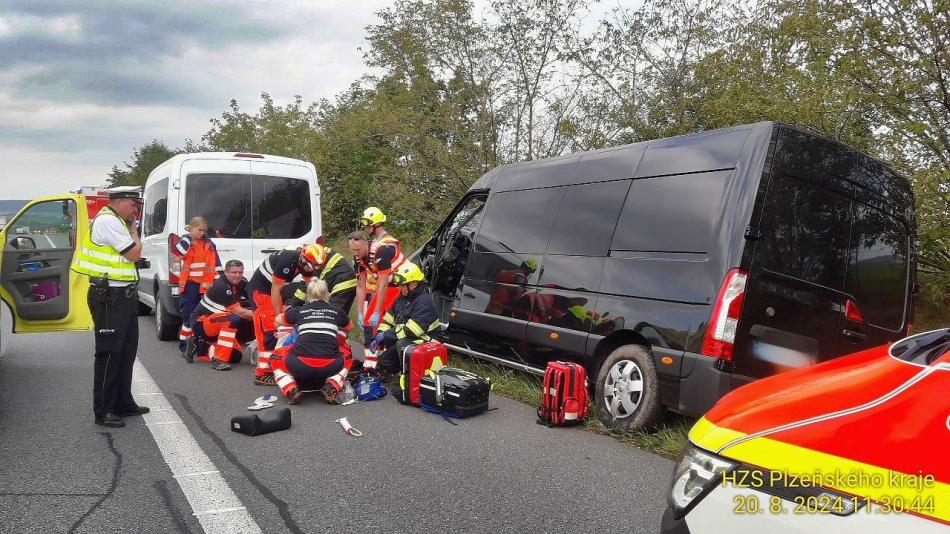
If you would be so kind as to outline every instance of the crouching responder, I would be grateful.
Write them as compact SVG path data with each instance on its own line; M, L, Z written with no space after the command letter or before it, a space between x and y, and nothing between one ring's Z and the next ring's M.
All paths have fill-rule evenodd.
M253 316L247 295L247 281L243 278L244 266L240 260L232 259L225 264L224 276L218 278L204 294L193 315L194 333L189 340L185 358L191 363L196 354L207 353L210 359L211 368L217 370L229 370L231 361L236 362L240 360L240 346L254 337ZM235 359L235 348L238 352Z
M281 293L283 286L292 281L300 274L308 281L317 267L325 262L325 251L321 245L307 244L300 247L287 249L276 252L265 258L248 283L247 289L253 311L253 321L258 349L258 355L254 383L258 385L274 385L275 381L270 362L272 353L276 345L276 333L275 317L282 309L283 303Z
M347 334L353 326L347 315L329 303L330 292L326 283L320 279L308 283L306 303L301 306L289 308L274 320L278 326L295 326L298 336L294 345L276 350L272 359L273 371L276 382L289 404L296 404L302 396L301 386L320 388L328 402L335 403L336 395L343 389L352 361L348 349L345 353L341 348L347 346Z
M317 258L325 258L325 262L314 267L313 276L327 283L329 293L329 303L349 316L357 291L357 281L354 269L342 255L327 247L323 247L324 253ZM280 291L285 308L303 305L306 301L306 291L309 281L300 281L286 284Z
M382 350L379 359L379 370L381 375L387 378L400 369L399 356L407 346L432 341L441 341L440 322L436 308L424 283L424 274L416 264L406 261L393 275L393 285L397 286L400 296L386 314L378 328L379 332L372 343L374 351Z
M387 219L385 214L377 207L368 207L358 221L363 226L369 240L369 248L366 266L368 273L374 275L377 281L377 289L367 306L366 312L361 319L362 324L372 328L376 332L381 319L399 296L399 291L390 285L390 275L406 262L401 250L399 241L385 230L384 225ZM375 368L377 361L374 356L369 355L364 362L364 368L369 369Z

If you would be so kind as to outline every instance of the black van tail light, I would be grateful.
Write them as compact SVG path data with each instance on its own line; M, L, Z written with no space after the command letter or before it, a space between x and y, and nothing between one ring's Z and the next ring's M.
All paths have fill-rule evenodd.
M854 301L849 298L846 303L845 311L845 315L848 320L856 322L863 323L864 321L863 317L858 307Z
M323 235L317 236L316 243L321 245L322 247L324 244L324 239Z
M748 272L735 268L727 272L714 305L701 350L703 355L728 360L732 359L737 326L744 301Z
M179 236L174 233L170 233L168 237L168 280L174 295L178 288L181 265L181 257L177 246L180 241Z

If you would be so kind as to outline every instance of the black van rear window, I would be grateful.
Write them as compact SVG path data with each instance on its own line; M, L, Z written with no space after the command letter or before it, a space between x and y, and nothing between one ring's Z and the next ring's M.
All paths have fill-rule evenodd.
M903 326L907 288L909 234L904 225L882 211L860 203L855 203L855 215L852 228L852 256L846 280L845 292L854 296L865 321L873 325L896 331Z

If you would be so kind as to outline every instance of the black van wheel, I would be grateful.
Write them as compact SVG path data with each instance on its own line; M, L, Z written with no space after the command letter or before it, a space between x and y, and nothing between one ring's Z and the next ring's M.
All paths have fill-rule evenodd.
M612 351L602 363L598 372L594 393L598 416L605 425L621 430L634 430L647 428L657 423L663 414L663 408L659 401L658 380L653 360L646 348L638 345L624 345Z
M180 326L180 322L175 320L175 317L170 315L165 308L156 290L156 305L155 309L156 327L157 338L162 341L168 341L177 339Z

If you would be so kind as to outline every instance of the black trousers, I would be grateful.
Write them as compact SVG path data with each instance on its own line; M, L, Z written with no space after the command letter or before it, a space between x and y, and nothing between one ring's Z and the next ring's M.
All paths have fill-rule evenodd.
M406 338L398 340L387 348L379 355L378 369L391 372L398 372L402 371L402 356L403 352L406 348L414 345L411 339Z
M137 297L134 291L123 288L111 288L105 290L94 285L89 288L88 305L94 322L95 348L93 407L96 418L100 418L109 412L119 413L132 409L136 404L131 394L131 385L133 366L137 351L138 333Z

